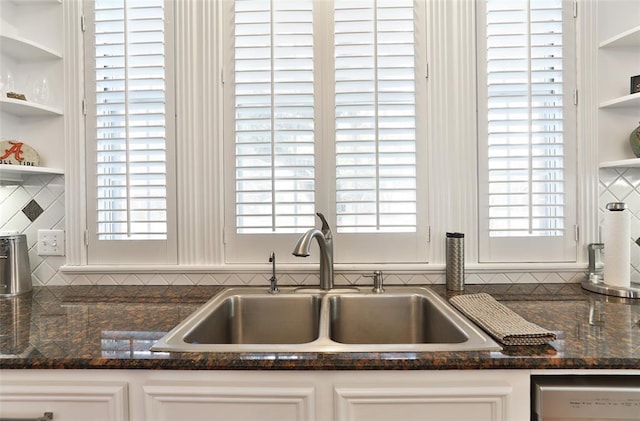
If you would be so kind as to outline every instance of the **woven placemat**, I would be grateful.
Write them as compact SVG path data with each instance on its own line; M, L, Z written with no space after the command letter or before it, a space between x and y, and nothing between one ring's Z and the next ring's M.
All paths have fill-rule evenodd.
M449 301L459 310L504 345L539 345L548 343L556 339L556 334L526 320L519 315L497 301L490 295L486 293L453 296Z

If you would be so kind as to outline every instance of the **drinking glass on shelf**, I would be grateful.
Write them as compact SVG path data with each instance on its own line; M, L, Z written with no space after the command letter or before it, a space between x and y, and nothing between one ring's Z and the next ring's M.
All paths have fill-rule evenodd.
M7 69L2 74L2 78L1 82L2 87L1 91L3 99L4 98L6 98L6 94L9 92L15 91L15 80L11 71Z
M46 77L42 77L35 80L34 85L34 101L35 101L41 104L48 105L50 97L50 92L48 79Z

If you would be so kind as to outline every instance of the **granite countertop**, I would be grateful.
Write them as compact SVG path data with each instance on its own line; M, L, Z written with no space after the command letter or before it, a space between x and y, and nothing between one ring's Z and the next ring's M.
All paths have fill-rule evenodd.
M148 351L153 343L223 288L218 286L93 286L35 287L33 293L23 296L0 299L0 369L163 369L186 370L267 369L290 370L334 370L391 369L395 370L444 369L619 369L640 367L640 300L626 300L583 291L578 284L527 284L499 285L467 285L465 293L486 292L528 320L555 332L559 339L547 345L504 347L501 352L341 353L165 353ZM441 295L446 296L443 285L429 286Z

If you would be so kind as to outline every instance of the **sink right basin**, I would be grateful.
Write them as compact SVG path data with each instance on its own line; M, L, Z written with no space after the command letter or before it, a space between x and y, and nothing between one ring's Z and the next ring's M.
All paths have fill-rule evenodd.
M457 326L454 320L441 310L436 303L423 295L414 294L402 295L369 294L365 295L341 295L329 297L330 312L329 329L330 338L335 341L346 344L413 344L446 343L457 344L465 342L470 338Z

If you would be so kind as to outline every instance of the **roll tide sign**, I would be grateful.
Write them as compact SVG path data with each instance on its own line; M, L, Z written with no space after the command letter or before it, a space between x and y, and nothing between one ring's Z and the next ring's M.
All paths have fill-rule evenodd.
M39 166L40 160L38 153L31 147L23 142L12 140L0 142L0 164L20 165L27 166Z

